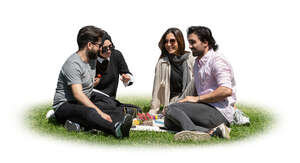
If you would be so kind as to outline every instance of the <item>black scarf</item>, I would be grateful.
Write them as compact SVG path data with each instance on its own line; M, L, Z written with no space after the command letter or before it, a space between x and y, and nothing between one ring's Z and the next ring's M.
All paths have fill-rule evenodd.
M186 54L178 56L173 54L167 54L166 56L168 57L170 64L171 64L178 69L180 69L181 70L183 74L182 79L182 86L183 86L182 90L183 92L186 88L188 84L191 80L190 75L190 73L187 61L189 57L189 55L191 54L187 53Z

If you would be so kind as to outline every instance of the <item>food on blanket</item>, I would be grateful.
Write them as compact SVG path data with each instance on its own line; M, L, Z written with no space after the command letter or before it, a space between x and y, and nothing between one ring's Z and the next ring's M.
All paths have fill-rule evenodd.
M142 124L142 120L135 118L134 118L132 122L133 127L134 126L141 125Z
M152 115L152 119L154 120L158 119L158 115Z
M151 120L147 120L143 121L142 125L148 126L152 126L153 124L153 120L149 119Z
M153 121L153 126L162 127L164 127L164 119L158 119Z
M141 125L144 126L163 126L163 115L159 114L152 115L148 113L137 113L137 118L133 119L133 126ZM159 123L157 124L154 123ZM155 122L156 121L158 122Z
M145 114L143 113L137 113L137 118L141 120L147 120Z
M146 113L145 116L146 116L146 120L151 120L152 118L152 116L148 113Z

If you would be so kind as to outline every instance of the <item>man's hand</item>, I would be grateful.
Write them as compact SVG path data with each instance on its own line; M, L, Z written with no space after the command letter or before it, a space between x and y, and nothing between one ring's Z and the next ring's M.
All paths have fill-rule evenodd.
M130 80L130 76L127 74L123 74L122 73L121 78L120 80L125 83L126 83Z
M101 117L106 120L112 123L112 121L111 117L107 114L102 112L101 114L100 112Z
M191 102L195 103L199 101L199 96L187 96L183 99L178 101L180 103L187 102Z

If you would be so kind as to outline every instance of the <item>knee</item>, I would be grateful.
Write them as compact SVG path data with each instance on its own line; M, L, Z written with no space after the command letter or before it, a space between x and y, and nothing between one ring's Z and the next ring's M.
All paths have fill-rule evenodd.
M165 114L166 116L170 116L173 111L175 108L175 104L171 104L165 107Z

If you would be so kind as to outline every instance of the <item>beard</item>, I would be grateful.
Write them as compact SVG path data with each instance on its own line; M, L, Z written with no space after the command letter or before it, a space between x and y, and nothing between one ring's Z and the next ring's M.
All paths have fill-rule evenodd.
M204 50L202 51L203 50L198 50L192 49L192 55L195 57L202 57L204 54Z
M88 57L90 60L94 60L97 59L97 54L98 56L99 51L93 52L95 51L88 51Z

